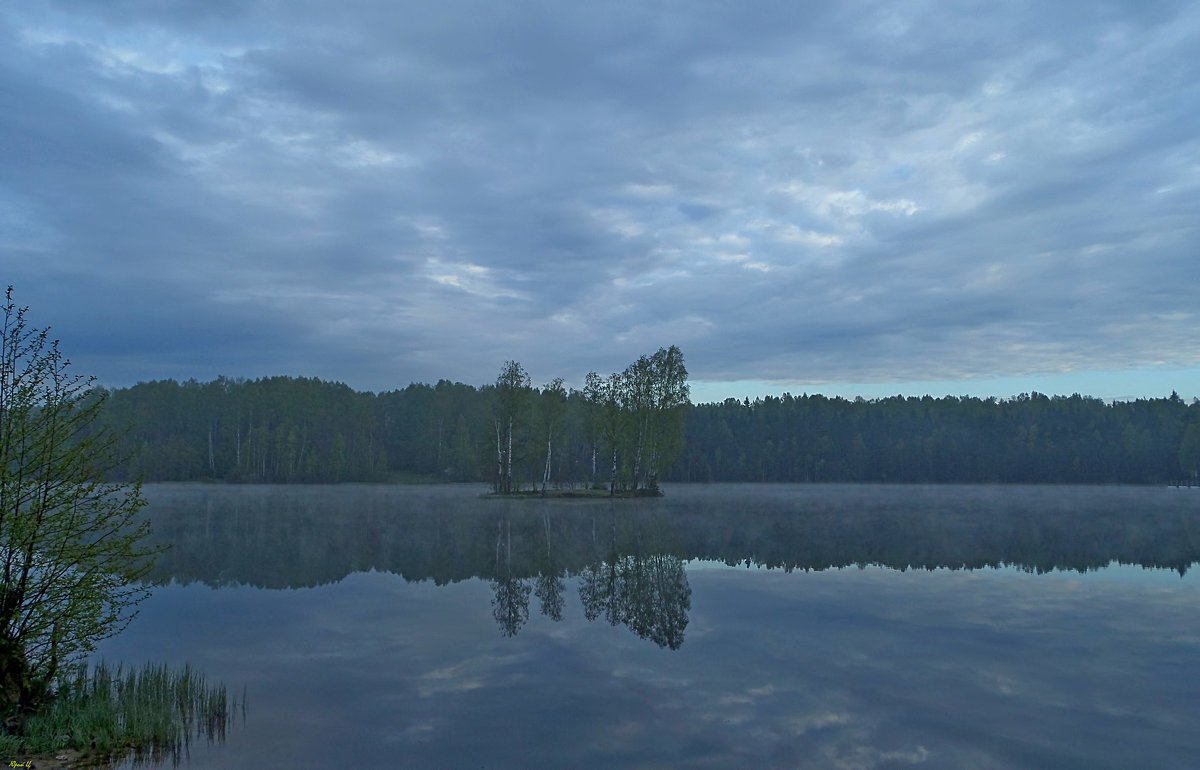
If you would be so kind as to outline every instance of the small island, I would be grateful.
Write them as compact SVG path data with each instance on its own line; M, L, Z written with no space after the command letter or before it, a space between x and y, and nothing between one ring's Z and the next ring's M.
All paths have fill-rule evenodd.
M603 377L592 371L586 376L583 391L567 390L561 377L539 389L532 387L531 379L519 362L506 361L495 383L493 401L496 444L496 461L491 493L484 497L518 499L541 498L634 498L662 496L658 483L659 470L669 467L683 447L683 432L686 410L690 405L687 372L681 350L673 345L648 356L642 355L623 371ZM567 402L576 399L582 400L583 424L571 427L585 432L592 452L586 479L552 479L553 457L566 429ZM540 480L532 472L540 466Z
M579 499L600 500L663 497L663 491L656 486L651 488L643 488L636 490L627 489L612 491L607 487L555 487L544 490L532 489L503 493L492 491L480 496L486 499Z

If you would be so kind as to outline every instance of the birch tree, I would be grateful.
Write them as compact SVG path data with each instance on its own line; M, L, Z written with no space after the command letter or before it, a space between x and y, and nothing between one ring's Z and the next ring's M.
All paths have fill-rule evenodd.
M690 388L687 381L688 374L681 349L673 345L665 349L661 348L651 357L651 425L648 431L646 469L646 485L652 489L657 489L657 479L660 471L669 467L684 446L684 426L687 410L690 403Z
M528 403L531 387L531 379L520 363L511 360L505 362L495 384L495 420L497 468L495 490L503 495L515 491L513 476L514 435L521 425Z
M630 482L633 492L637 491L643 472L643 462L646 458L648 444L653 441L651 434L655 426L653 420L655 383L654 379L655 373L651 360L643 355L626 369L622 376L623 388L620 393L620 398L627 417L626 443L629 447Z
M561 430L565 416L567 401L567 392L564 385L564 380L560 377L543 387L539 404L542 433L546 441L544 466L541 487L541 492L545 493L551 477L554 443Z
M586 376L584 394L589 407L595 432L611 460L609 484L610 494L615 494L617 490L621 443L626 433L627 420L622 401L624 387L623 376L615 373L604 379L595 372L591 372Z

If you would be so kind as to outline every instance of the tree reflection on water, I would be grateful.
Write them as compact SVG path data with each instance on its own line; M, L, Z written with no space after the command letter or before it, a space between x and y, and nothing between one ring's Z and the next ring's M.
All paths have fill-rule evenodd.
M492 602L493 615L503 635L510 637L516 635L529 619L529 597L531 588L527 580L514 576L512 568L512 543L511 528L508 515L500 517L497 528L496 559L494 570L495 576L491 583L494 594Z
M543 511L542 515L545 537L545 551L535 551L535 563L538 569L534 592L540 602L541 613L552 620L558 622L562 621L565 604L565 594L566 586L563 576L567 574L565 567L560 565L554 555L551 543L551 535L550 516L548 511ZM538 559L539 554L544 559Z
M660 646L678 650L683 641L683 632L687 625L691 592L682 561L677 557L665 554L621 556L612 562L600 562L584 569L580 576L580 596L588 621L603 616L613 625L624 624L639 636L653 641Z
M612 625L624 625L641 637L673 650L680 647L688 621L691 591L682 560L678 556L653 551L659 541L652 538L653 528L644 532L641 517L634 517L627 522L633 528L633 538L627 541L619 538L617 517L610 510L605 555L579 570L579 595L588 621L603 617ZM520 576L513 571L513 537L510 511L505 511L498 516L494 576L491 582L493 615L502 635L509 637L516 635L529 619L530 578ZM542 529L533 530L541 542L532 544L533 562L538 571L533 578L542 614L555 621L562 621L565 604L565 569L557 566L552 546L549 513L542 512Z
M585 617L623 626L665 648L678 649L683 641L692 599L685 564L693 559L790 571L873 565L897 569L975 569L1006 566L1036 573L1058 570L1092 571L1116 562L1186 572L1200 559L1200 524L1196 496L1175 490L1139 487L903 486L732 485L671 487L666 498L616 501L481 500L475 487L429 486L268 487L151 485L146 488L154 542L173 544L157 563L154 581L292 589L337 582L351 573L373 569L439 585L478 578L492 587L492 614L503 636L516 636L529 621L531 593L542 615L557 622L567 613L567 586L575 581Z

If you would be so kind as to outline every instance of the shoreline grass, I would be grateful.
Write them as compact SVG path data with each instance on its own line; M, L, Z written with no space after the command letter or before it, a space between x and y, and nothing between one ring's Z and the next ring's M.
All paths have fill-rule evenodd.
M32 757L70 749L80 750L96 761L119 761L129 757L156 762L169 760L176 766L186 754L193 738L205 737L210 742L224 740L228 724L240 707L244 718L245 696L230 698L224 685L209 685L204 675L188 665L174 672L165 665L148 663L139 669L101 662L90 668L85 662L72 667L58 676L53 698L42 711L27 718L20 734L0 735L0 756Z

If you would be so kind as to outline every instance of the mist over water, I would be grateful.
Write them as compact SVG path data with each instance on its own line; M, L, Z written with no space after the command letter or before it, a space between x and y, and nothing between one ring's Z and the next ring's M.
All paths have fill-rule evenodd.
M1200 558L1200 498L1195 491L1131 487L671 486L663 499L631 501L512 501L479 499L480 486L245 487L162 485L147 488L156 538L177 544L159 563L157 590L128 631L99 651L105 659L187 661L248 697L247 719L221 745L193 745L190 767L256 767L335 762L351 766L507 766L1186 767L1200 747L1187 720L1195 698L1186 683L1200 647L1194 628L1200 592L1193 567Z

